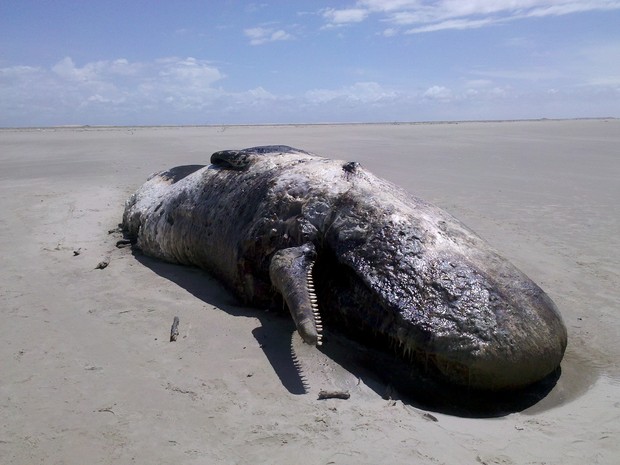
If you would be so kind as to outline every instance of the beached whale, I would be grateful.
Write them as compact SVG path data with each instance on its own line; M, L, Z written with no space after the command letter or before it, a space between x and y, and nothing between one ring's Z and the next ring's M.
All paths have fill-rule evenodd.
M283 145L215 152L209 165L180 166L154 175L126 202L122 227L144 253L170 262L199 266L211 272L245 303L257 306L273 305L279 299L285 300L301 337L310 344L321 344L323 322L362 339L399 348L398 352L414 365L454 384L493 390L520 388L542 379L559 368L567 343L566 329L554 303L534 282L495 252L485 242L448 213L413 196L362 168L358 163L327 159Z

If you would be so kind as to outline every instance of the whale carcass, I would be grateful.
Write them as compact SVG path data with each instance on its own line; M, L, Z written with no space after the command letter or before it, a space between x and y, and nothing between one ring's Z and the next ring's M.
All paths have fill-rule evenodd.
M214 152L210 165L180 166L154 175L126 202L122 228L145 254L171 262L202 267L223 282L243 303L266 307L284 299L303 341L320 346L323 324L345 329L347 333L398 348L398 353L413 364L452 384L492 390L519 388L541 380L559 367L567 344L567 332L557 308L542 289L453 216L363 169L358 163L332 160L283 145Z

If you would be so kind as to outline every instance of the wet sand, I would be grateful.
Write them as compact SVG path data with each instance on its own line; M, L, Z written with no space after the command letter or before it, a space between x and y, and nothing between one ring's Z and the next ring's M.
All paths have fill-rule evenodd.
M4 464L212 463L335 464L410 463L557 464L616 464L620 453L620 313L620 120L588 120L414 124L111 128L0 129L0 228L2 323L0 327L0 462ZM531 400L491 414L467 414L441 405L453 405L459 392L437 392L432 403L398 384L399 371L377 355L333 333L321 352L301 344L287 315L241 306L215 281L199 270L161 263L114 246L120 235L113 231L121 219L124 201L152 172L183 164L207 164L212 151L269 144L286 144L332 158L358 161L371 171L444 208L473 229L545 289L559 307L569 331L569 344L560 377L541 400ZM316 400L321 389L349 390L350 400ZM173 316L180 316L179 341L168 342ZM110 262L105 269L94 269L102 261Z

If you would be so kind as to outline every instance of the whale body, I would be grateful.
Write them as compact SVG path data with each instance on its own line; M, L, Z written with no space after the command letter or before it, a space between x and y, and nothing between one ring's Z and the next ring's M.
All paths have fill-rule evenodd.
M418 369L422 369L451 384L477 389L500 390L520 388L541 380L559 367L567 344L567 331L557 308L540 287L491 248L487 243L449 214L365 170L357 163L329 159L286 146L267 146L213 153L210 165L181 166L152 175L126 203L122 225L125 232L145 254L170 262L202 267L224 283L245 304L268 307L284 300L305 343L321 345L323 325L343 329L349 334L397 349L397 353Z

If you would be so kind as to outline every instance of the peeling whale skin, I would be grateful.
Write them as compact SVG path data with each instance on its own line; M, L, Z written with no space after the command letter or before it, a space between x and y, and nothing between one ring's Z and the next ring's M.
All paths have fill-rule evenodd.
M411 364L451 384L486 390L503 390L521 388L541 380L559 367L567 344L567 331L555 304L533 281L494 251L487 243L449 214L365 170L357 163L327 159L283 145L214 152L209 166L195 165L177 167L154 175L126 202L122 228L145 254L175 263L199 266L214 275L246 304L265 307L284 299L303 341L320 346L323 324L392 348Z

